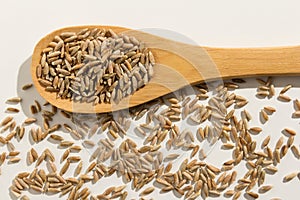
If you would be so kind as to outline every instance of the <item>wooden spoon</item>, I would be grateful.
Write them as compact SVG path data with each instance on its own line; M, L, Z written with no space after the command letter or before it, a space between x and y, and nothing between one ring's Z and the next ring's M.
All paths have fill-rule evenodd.
M182 43L139 31L121 27L109 26L77 26L59 29L49 34L40 40L36 46L32 58L31 71L34 84L36 88L43 98L53 105L66 111L82 113L104 113L127 108L139 105L179 89L185 86L213 80L245 77L263 75L300 75L300 46L290 47L258 48L213 48L196 46ZM87 28L98 28L111 29L117 33L123 33L127 35L136 37L139 41L144 42L146 46L150 48L153 53L157 64L154 67L154 76L148 84L130 96L121 100L119 104L115 105L111 104L99 104L95 106L87 103L74 103L73 101L56 98L56 93L50 93L45 91L38 81L36 75L36 67L40 62L42 50L52 41L55 36L63 32L73 31L77 32L82 29Z

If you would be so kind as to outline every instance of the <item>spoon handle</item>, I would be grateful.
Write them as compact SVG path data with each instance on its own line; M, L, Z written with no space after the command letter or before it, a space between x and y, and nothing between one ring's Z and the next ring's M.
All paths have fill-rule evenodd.
M245 77L261 75L300 75L300 47L295 46L293 47L285 47L263 48L233 48L229 49L223 48L212 48L204 47L218 68L222 77L224 78L241 77Z

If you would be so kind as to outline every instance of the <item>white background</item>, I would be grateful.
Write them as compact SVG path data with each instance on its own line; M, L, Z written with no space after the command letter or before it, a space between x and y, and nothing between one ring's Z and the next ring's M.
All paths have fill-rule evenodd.
M276 0L253 0L249 1L237 0L217 0L204 1L200 0L180 1L159 0L143 1L138 0L120 1L87 1L67 0L35 1L31 0L23 1L1 1L0 12L0 23L1 27L0 36L0 70L0 88L1 92L0 99L0 120L5 116L5 99L17 95L17 83L19 67L31 56L35 45L41 37L56 29L67 26L93 24L114 25L127 27L135 29L152 28L168 29L186 36L200 45L216 47L245 47L300 45L300 2L289 0L282 1ZM280 197L284 199L298 199L295 194L299 194L299 180L294 179L292 183L282 184L282 177L287 173L300 169L299 161L295 160L290 154L280 167L281 172L274 178L268 179L268 183L276 185L273 191L260 199L269 199L273 197ZM292 110L292 103L286 104L279 103L275 100L270 102L275 104L279 110L276 120L267 128L270 134L279 134L283 127L283 123L294 127L294 129L299 130L299 120L287 120ZM0 179L0 200L9 199L8 188L16 171L22 169L22 165L3 167ZM295 88L288 93L292 98L300 97L299 89ZM239 92L254 99L255 89ZM283 85L289 82L297 83L297 78L282 80ZM248 109L256 109L255 105L250 104ZM174 198L165 194L164 198ZM299 136L298 134L297 144L299 148ZM30 146L20 147L25 150ZM211 156L211 161L217 158ZM31 199L41 199L37 196ZM48 197L53 200L58 197ZM261 100L259 105L264 105Z

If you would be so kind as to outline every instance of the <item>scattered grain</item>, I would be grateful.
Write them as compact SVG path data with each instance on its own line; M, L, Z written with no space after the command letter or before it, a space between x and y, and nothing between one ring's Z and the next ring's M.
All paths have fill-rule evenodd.
M291 150L296 158L299 159L300 159L300 152L297 146L293 145L291 146Z
M22 100L22 98L18 97L14 97L7 99L6 102L9 103L20 103Z
M250 191L246 193L251 197L255 199L257 199L259 196L257 193Z
M3 119L0 126L5 126L14 119L13 118L12 116L7 116L7 117Z
M35 118L27 118L24 122L24 124L29 125L37 121L37 119Z
M266 111L269 113L273 113L277 111L276 110L274 107L269 106L265 106L264 109Z
M286 92L291 88L292 88L292 85L290 84L286 85L280 92L280 94L284 94Z
M288 182L295 178L297 176L298 172L293 172L289 174L285 176L284 175L283 182Z
M260 113L261 113L261 116L264 121L268 121L269 119L269 118L265 110L262 109Z
M286 128L283 130L291 136L295 136L296 135L296 131L293 130L289 128Z
M148 188L147 188L140 193L140 196L144 196L149 194L153 192L154 191L154 187L150 187Z
M10 163L16 163L20 161L21 159L22 158L14 157L12 158L11 158L7 161Z
M263 141L262 144L262 148L266 147L269 143L270 142L270 138L271 138L269 134Z
M291 101L291 98L290 97L283 94L280 94L278 97L278 99L283 101L287 102Z
M27 83L29 84L26 84L22 86L22 90L26 90L30 89L33 85L32 83Z
M17 108L9 107L5 110L8 112L15 113L19 113L20 110Z
M264 185L266 186L261 186L259 189L259 193L265 193L272 189L274 187L271 185Z
M164 162L167 162L168 161L177 159L180 155L178 154L171 154L167 155L164 159Z

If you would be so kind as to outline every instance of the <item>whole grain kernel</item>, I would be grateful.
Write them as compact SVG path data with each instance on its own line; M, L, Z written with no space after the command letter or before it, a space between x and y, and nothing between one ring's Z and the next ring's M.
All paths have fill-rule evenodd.
M79 175L80 174L82 169L83 163L84 162L80 161L77 166L75 170L75 176Z
M228 143L224 143L222 146L222 148L227 149L232 149L236 146L234 144Z
M280 154L281 158L285 156L287 154L288 150L288 146L287 145L283 145L280 150Z
M0 143L5 144L6 144L9 142L6 140L7 139L1 136L0 137Z
M265 193L271 190L273 187L272 185L264 185L266 186L261 186L259 189L259 193Z
M276 110L274 107L270 106L265 106L264 109L266 111L269 113L273 113L277 111Z
M80 152L82 149L82 147L77 145L74 145L70 147L69 146L69 150L72 152Z
M11 107L10 107L6 108L7 113L8 112L14 113L18 113L21 111L17 108Z
M46 157L48 157L53 163L55 161L55 157L51 150L47 149L44 150Z
M280 92L280 94L284 94L285 93L291 88L292 88L292 85L290 84L286 85Z
M70 156L70 158L69 156L67 160L72 163L74 162L78 162L82 159L81 158L80 156Z
M266 111L262 109L260 113L262 118L264 121L268 121L269 120L269 116L267 115Z
M0 156L0 165L1 165L5 162L6 158L6 152L2 152Z
M140 193L140 196L144 196L149 194L153 192L154 191L154 187L150 187L148 188L147 188Z
M7 161L10 163L16 163L20 161L21 159L22 158L14 157L12 158L11 158Z
M299 118L300 116L300 110L298 110L294 112L293 115L294 118Z
M234 195L235 191L233 190L227 190L224 194L225 197L230 197Z
M222 194L221 193L215 190L210 190L209 192L209 196L212 197L218 197Z
M13 151L9 152L8 156L12 156L13 157L19 155L21 153L18 151Z
M260 196L256 193L251 191L250 191L246 193L248 194L246 195L248 195L253 198L256 199Z
M268 172L272 174L276 173L278 170L276 167L272 166L268 166L265 168L266 172Z
M300 159L300 152L297 146L293 145L291 146L291 150L296 158L299 159Z
M31 113L34 114L38 113L38 111L35 105L31 105L30 108Z
M281 136L277 141L275 147L276 149L280 149L283 144L284 138Z
M300 100L299 99L295 99L294 103L296 107L296 110L300 110Z
M1 126L5 126L14 119L13 118L12 116L7 116L7 117L3 119L0 125Z
M296 135L296 131L293 130L289 128L285 128L284 131L291 136L295 136Z
M281 93L278 97L278 99L283 101L287 102L291 101L291 98L289 96L282 94Z
M197 146L193 147L193 149L191 153L191 157L190 155L191 158L195 156L199 150L200 146L199 145L195 145Z
M266 147L269 143L271 137L270 136L269 134L263 141L262 144L262 148Z
M61 169L59 174L62 175L64 175L69 168L70 164L70 161L66 161L62 168Z
M24 122L24 124L29 125L37 121L37 119L35 118L27 118Z
M257 134L259 134L262 130L262 128L258 127L252 127L248 130L250 130L250 132Z
M269 97L271 97L275 96L275 87L272 83L270 86L269 93Z
M32 83L27 83L29 84L26 84L22 86L22 90L26 90L30 89L33 85Z
M270 94L269 91L259 91L256 93L258 96L262 96L265 97L269 95Z
M274 160L278 163L280 163L281 158L280 157L280 153L279 149L276 148L273 155L274 155Z
M289 174L285 176L284 175L283 182L288 182L295 178L297 176L298 172L293 172Z
M268 86L262 85L258 87L259 90L268 91L270 88Z
M235 200L239 199L239 198L241 195L242 194L241 191L236 191L233 196L232 199Z
M50 137L51 138L54 140L61 141L65 140L64 139L62 136L54 134L51 134Z
M14 97L7 99L6 102L9 103L19 103L23 100L22 99L21 97Z
M164 158L164 162L177 159L180 155L178 154L170 154L168 155Z
M287 142L286 143L287 147L291 147L293 145L295 138L295 136L290 136Z
M75 143L71 141L69 141L64 140L60 142L60 146L63 147L69 147L73 145Z

